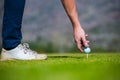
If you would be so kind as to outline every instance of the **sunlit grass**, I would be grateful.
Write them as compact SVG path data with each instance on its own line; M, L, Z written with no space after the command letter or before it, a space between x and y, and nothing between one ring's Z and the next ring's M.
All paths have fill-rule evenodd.
M12 61L8 61L0 62L0 79L3 80L120 80L120 54L115 53L107 54L102 54L104 53L99 54L93 53L95 54L90 54L88 59L87 59L85 54L78 54L74 53L76 54L48 54L48 59L46 60L38 61L40 60L24 61L17 61L19 60Z

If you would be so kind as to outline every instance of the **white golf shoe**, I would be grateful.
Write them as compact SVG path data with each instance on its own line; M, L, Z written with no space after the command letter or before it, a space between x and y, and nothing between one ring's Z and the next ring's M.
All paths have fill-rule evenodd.
M2 61L7 60L42 60L47 59L47 55L45 54L38 54L37 52L33 51L30 49L28 44L26 43L22 44L19 45L15 48L11 50L8 50L2 49L1 55L1 59Z

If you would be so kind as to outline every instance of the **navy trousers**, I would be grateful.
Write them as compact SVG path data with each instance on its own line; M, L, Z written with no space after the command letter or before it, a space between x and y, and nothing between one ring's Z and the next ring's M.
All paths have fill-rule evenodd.
M21 42L22 37L21 28L22 21L23 11L24 13L25 0L4 0L4 13L3 20L2 35L2 47L7 50L9 50L14 48L18 46Z

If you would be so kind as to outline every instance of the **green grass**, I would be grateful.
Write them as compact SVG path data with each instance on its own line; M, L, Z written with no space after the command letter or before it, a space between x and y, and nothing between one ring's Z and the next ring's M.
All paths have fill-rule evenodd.
M13 61L6 61L0 62L0 80L120 80L120 54L116 53L106 54L97 54L93 53L95 54L90 54L88 59L86 59L86 55L84 54L50 54L48 55L48 59L46 60L38 61L40 60L25 61L21 61L17 60Z

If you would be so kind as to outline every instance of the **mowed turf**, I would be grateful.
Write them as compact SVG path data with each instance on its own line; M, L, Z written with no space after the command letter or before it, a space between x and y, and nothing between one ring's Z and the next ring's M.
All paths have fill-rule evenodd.
M95 53L94 54L90 54L88 59L86 59L86 55L84 54L79 53L69 54L59 54L55 53L57 54L48 54L48 59L46 60L42 60L22 61L18 60L12 61L0 61L0 80L120 80L120 54L118 53L113 53L107 54L109 53L103 54L104 53L99 54Z

